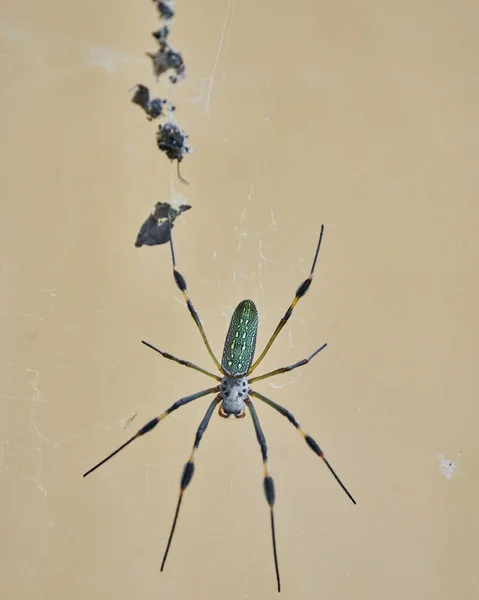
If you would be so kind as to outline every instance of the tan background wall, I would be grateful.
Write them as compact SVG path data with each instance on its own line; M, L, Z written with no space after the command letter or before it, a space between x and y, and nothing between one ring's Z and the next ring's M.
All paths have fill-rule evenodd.
M151 1L2 2L0 28L2 179L0 326L2 345L0 404L1 559L0 596L7 599L254 599L277 598L260 455L250 419L231 422L214 417L200 449L195 477L187 493L166 572L158 572L176 501L180 474L208 399L186 407L86 480L81 474L174 400L211 384L205 377L160 358L140 344L141 338L211 369L212 365L172 279L168 247L135 249L135 235L154 203L182 194L193 207L174 227L178 261L216 353L220 355L231 312L242 298L253 298L260 312L259 346L263 346L309 269L321 222L327 227L316 280L263 364L265 370L296 362L327 340L329 347L306 368L258 384L256 388L289 408L321 445L359 503L354 508L287 421L263 405L257 408L269 443L271 469L277 484L277 530L284 599L479 599L477 386L478 308L478 10L476 2L298 2L219 0L177 3L177 18L170 40L184 54L189 76L171 91L179 124L188 131L195 152L181 165L190 187L177 183L174 167L155 149L153 126L129 100L128 88L141 80L163 96L171 89L165 81L154 87L150 64L143 52L155 47L148 34L158 25ZM127 432L121 424L137 412Z

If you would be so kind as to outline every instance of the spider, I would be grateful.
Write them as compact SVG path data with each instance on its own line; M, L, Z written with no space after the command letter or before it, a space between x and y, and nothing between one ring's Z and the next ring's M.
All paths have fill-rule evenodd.
M194 474L196 452L216 407L221 418L245 418L247 408L250 414L261 451L264 471L263 487L270 514L273 554L278 593L281 587L276 542L274 513L275 495L275 485L269 471L267 445L257 413L251 397L263 402L284 416L298 431L312 451L322 459L333 476L352 502L357 504L326 458L317 442L304 431L293 415L285 408L250 387L254 383L295 369L308 363L327 346L326 342L308 357L291 365L279 368L262 375L250 377L264 358L279 334L291 316L296 305L307 292L311 284L320 250L324 229L322 225L310 273L297 289L294 299L277 326L259 357L253 363L258 325L258 312L253 300L242 300L234 310L226 337L221 363L217 359L211 348L199 317L188 294L186 280L177 269L172 237L170 233L170 245L174 279L185 300L188 309L199 331L206 349L221 375L216 375L186 360L178 358L145 341L141 342L163 357L200 372L217 381L218 385L179 399L163 413L147 422L137 433L108 456L85 473L84 477L90 474L138 438L153 430L159 423L175 410L199 398L216 394L197 430L191 454L183 469L176 509L161 566L163 572L176 527L184 492L190 483Z

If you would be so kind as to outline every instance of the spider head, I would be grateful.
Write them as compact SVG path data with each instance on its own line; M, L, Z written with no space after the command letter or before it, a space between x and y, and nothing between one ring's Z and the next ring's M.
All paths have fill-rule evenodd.
M219 416L226 418L232 417L241 418L245 417L245 401L248 397L249 385L246 377L238 377L224 376L220 385L220 394L222 401L219 407Z

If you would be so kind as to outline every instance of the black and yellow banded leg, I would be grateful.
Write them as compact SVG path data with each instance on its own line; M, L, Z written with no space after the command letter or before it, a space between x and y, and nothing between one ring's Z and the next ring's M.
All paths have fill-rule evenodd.
M105 458L85 473L84 473L83 477L85 477L94 471L121 451L138 438L153 430L161 421L174 411L183 406L197 399L214 393L218 393L219 389L219 385L196 393L178 400L164 412L160 415L152 419L148 422L132 437L126 442Z
M257 398L265 403L287 418L297 429L307 444L324 462L336 480L352 502L355 504L357 503L340 479L328 461L325 457L323 452L317 443L312 437L305 433L293 415L286 409L272 400L257 392L250 390L251 396Z
M312 354L307 358L303 359L292 365L280 368L273 371L267 373L263 375L248 379L248 383L250 384L276 375L285 373L293 370L299 367L307 364L321 351L328 345L325 343Z
M285 325L291 316L296 305L299 301L308 291L313 279L314 272L316 265L321 245L324 229L324 224L321 227L320 235L313 261L309 277L304 281L300 285L297 289L295 296L291 304L280 321L261 354L248 371L248 375L254 371L264 358L278 335Z
M221 381L221 377L217 375L213 374L189 361L175 357L169 353L162 351L148 342L142 340L142 343L146 346L157 352L162 356L168 359L178 363L189 368L193 369L206 375L218 381Z
M273 478L270 476L268 466L267 446L264 434L261 427L255 408L251 400L248 398L245 402L251 414L258 442L259 443L262 455L264 471L264 493L270 509L270 514L274 560L277 582L278 593L281 589L280 578L277 554L275 529L274 516L275 490Z
M181 479L179 496L177 505L172 526L161 566L161 571L163 571L176 527L182 500L184 492L191 481L193 476L195 467L194 462L198 447L205 431L209 423L214 410L221 401L221 397L217 396L211 403L206 413L197 430L195 440L191 454L188 461L184 467Z
M181 292L183 296L189 311L198 329L209 354L219 371L222 372L221 367L212 350L200 319L188 295L186 281L182 275L177 269L172 237L172 227L171 218L169 215L170 231L170 245L173 267L173 273L176 285Z

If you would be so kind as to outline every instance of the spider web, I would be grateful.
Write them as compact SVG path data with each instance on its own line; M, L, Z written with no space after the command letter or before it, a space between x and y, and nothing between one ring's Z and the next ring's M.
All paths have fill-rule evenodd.
M3 60L15 64L20 68L28 68L38 80L47 85L53 80L67 80L98 67L108 76L123 73L135 78L135 72L144 65L144 59L124 52L118 48L86 42L82 39L58 33L52 38L49 34L49 45L40 32L35 32L19 23L3 21L0 25L0 35L7 49L0 55ZM43 434L37 424L38 415L51 409L52 403L42 387L44 378L75 367L74 363L66 366L48 365L40 370L32 366L20 366L9 363L12 388L19 387L12 382L22 380L27 390L20 396L7 393L0 395L3 411L9 413L23 401L24 405L22 421L24 427L40 445L31 448L38 456L38 464L28 478L46 495L47 491L41 479L43 466L42 457L44 445L56 448L99 429L107 431L114 427L126 429L142 405L133 405L130 411L107 423L99 423L63 439L53 439ZM269 242L264 241L266 231L275 234L285 234L274 213L274 208L270 206L270 219L264 230L256 230L248 224L254 220L255 202L254 184L252 182L243 206L237 209L237 224L234 228L236 255L230 276L234 285L241 289L243 282L258 284L254 299L257 303L264 293L263 274L268 265L281 265L294 274L300 265L303 276L307 271L300 256L296 262L278 260L277 256L282 237L269 237ZM67 298L87 303L63 282L64 274L69 271L72 252L81 244L81 233L72 231L67 224L56 266L52 265L46 278L47 285L37 290L38 314L28 313L17 307L7 307L0 314L3 319L45 324L58 303ZM210 77L198 77L200 95L188 98L187 102L197 102L203 105L208 118L214 118L214 99L215 79L227 49L235 10L235 0L227 2ZM260 324L267 320L270 327L286 309L293 294L291 289L289 296L260 315ZM183 202L189 198L177 185L174 174L170 172L170 200L174 203ZM2 472L15 472L14 468L8 466L7 449L12 441L4 438L0 443L0 461ZM102 313L106 317L122 321L113 308L85 306L85 315ZM216 316L224 318L223 330L225 334L235 305L228 302L218 309ZM296 348L293 342L294 322L307 326L295 313L286 327L288 349ZM243 256L244 248L257 255L256 269L252 270ZM221 294L224 285L216 268L216 281L219 303L225 303ZM296 383L292 373L284 383L268 383L272 388L279 388ZM214 269L222 249L213 245L210 252ZM57 59L59 49L71 57L67 66ZM293 287L298 278L291 277ZM268 313L274 313L272 320Z
M110 323L115 328L129 327L122 311L112 303L99 303L72 283L72 276L79 267L79 252L85 243L83 229L74 227L79 214L66 210L60 233L52 221L48 226L55 230L56 253L53 261L41 267L41 285L31 285L28 301L4 295L0 317L4 329L30 339L33 348L19 353L20 361L6 360L3 388L0 392L0 409L4 418L0 436L0 476L15 486L26 485L44 504L51 500L53 480L66 468L79 473L96 454L88 449L104 435L117 430L119 440L124 430L133 431L158 410L154 392L145 400L125 402L107 418L97 416L71 404L71 391L77 384L88 394L91 390L86 382L102 370L109 371L117 384L112 395L125 385L132 391L141 383L129 380L128 368L120 347L113 357L106 354L106 347L92 348L89 356L80 357L74 350L78 322ZM208 325L216 319L225 335L235 305L225 293L233 288L241 296L246 290L257 304L268 306L259 314L263 344L291 301L297 285L309 270L299 247L291 257L280 251L291 223L278 220L272 205L267 220L259 223L255 217L257 198L252 181L241 204L234 207L236 224L228 237L234 251L234 261L224 268L225 246L207 235L205 239L211 259L202 273L190 271L183 254L179 267L187 278L192 298L196 305L195 288L212 284L207 273L211 273L217 289L217 304L209 307ZM10 68L28 70L33 88L66 83L99 68L105 77L125 76L136 82L138 70L144 68L145 60L114 47L86 41L68 33L45 36L24 24L3 22L0 27L3 51L0 57ZM207 120L215 120L217 79L224 68L236 7L235 0L226 3L209 76L198 77L198 94L188 97L185 101L200 104ZM307 350L296 348L294 340L298 327L306 329L304 320L295 312L281 335L283 364L291 364L307 355ZM164 479L168 493L177 494L177 479L171 480L166 468L153 461L143 463L143 490L146 498L156 497L155 484L159 477ZM285 296L270 303L265 281L268 273L279 269L288 275L289 285ZM170 397L182 395L181 372L164 361L160 366L162 383ZM241 535L241 509L235 498L237 484L231 474L230 497L244 557L248 546ZM190 197L176 180L174 172L170 171L170 202L188 201ZM301 374L300 370L261 384L276 389L294 385ZM44 349L38 341L49 338L58 326L71 331L71 338L54 332L52 337L62 344L69 340L70 346ZM170 418L197 425L202 409L191 408L179 412ZM161 310L166 315L174 299L185 307L182 298L167 281L169 304ZM183 218L176 229L187 231L194 228L195 214ZM248 568L244 562L244 596L248 597ZM45 511L43 526L50 527L54 521L49 511ZM171 260L167 252L157 254L158 260ZM139 312L144 301L139 294L136 300ZM83 488L83 492L90 499L93 493ZM240 435L255 436L252 430ZM191 326L191 337L198 335ZM162 343L168 351L166 336ZM192 212L202 210L196 204ZM124 238L125 246L132 241ZM218 356L222 349L214 348Z

